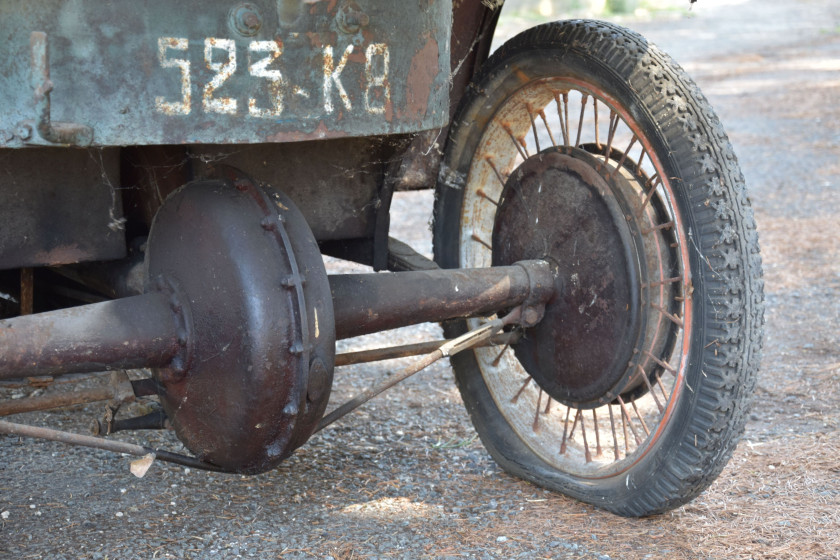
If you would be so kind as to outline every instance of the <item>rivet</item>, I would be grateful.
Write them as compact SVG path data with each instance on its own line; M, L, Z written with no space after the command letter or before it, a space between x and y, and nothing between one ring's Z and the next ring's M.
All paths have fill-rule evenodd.
M258 7L250 3L243 3L233 8L230 13L229 20L229 24L235 32L247 37L255 36L259 31L262 25L262 19Z
M30 125L26 124L21 124L23 125L18 126L16 132L17 136L22 140L25 141L30 139L32 134L32 129Z
M266 217L261 220L260 224L263 229L267 231L277 231L277 225L270 217Z

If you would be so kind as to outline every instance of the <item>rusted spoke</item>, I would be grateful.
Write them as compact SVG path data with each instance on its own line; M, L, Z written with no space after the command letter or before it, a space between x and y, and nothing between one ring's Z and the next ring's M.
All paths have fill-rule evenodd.
M614 459L617 461L620 457L620 451L618 442L618 438L612 406L608 404L607 406L609 414L610 420L611 429L613 438L614 446Z
M497 356L493 361L492 364L494 367L498 367L499 363L500 363L501 359L510 346L510 344L505 344L502 349Z
M642 163L644 159L644 158L647 154L647 153L642 145L642 148L641 153L637 162L636 163L636 167L639 172L641 172L642 167Z
M657 384L661 391L665 400L667 401L669 397L666 388L665 389L663 382L662 384L661 376L657 374L656 377Z
M635 398L631 399L631 404L636 414L639 419L643 429L646 435L649 436L650 432L644 419L642 415L638 409Z
M483 245L488 249L492 251L492 246L488 243L485 241L475 233L473 233L471 237L471 239Z
M568 92L564 92L562 98L563 98L564 112L564 120L566 124L565 137L565 142L567 146L570 146L569 113L569 96Z
M622 154L622 156L618 162L617 166L613 171L610 176L611 177L620 170L623 166L628 156L630 151L637 140L637 137L634 135L631 142Z
M651 394L660 413L664 412L664 408L654 391L647 374L640 364L636 364L636 368L638 368L648 388L649 393Z
M617 113L611 109L610 114L608 129L608 135L607 144L604 155L605 156L605 160L609 160L612 146L618 126L619 122L619 117Z
M502 127L507 133L513 143L517 149L522 158L527 160L529 156L526 145L522 143L522 140L515 137L510 127L507 123L503 123Z
M564 145L569 147L570 143L570 138L568 122L568 92L562 93L563 103L561 104L561 92L554 92L554 96L557 108L558 115L561 127L561 132L563 137Z
M670 221L665 223L655 226L651 228L642 230L641 234L645 235L649 234L655 231L659 231L664 229L669 230L674 227L674 221Z
M573 439L578 423L579 420L581 416L581 409L576 409L576 413L571 430L569 434L569 439Z
M547 132L552 143L552 147L558 147L554 137L547 120L544 110L540 109L539 114L543 121Z
M634 437L637 446L641 445L642 441L638 435L635 428L632 423L632 420L630 416L625 403L619 395L617 398L624 418L626 418L626 423L629 427Z
M503 187L507 184L507 179L500 173L495 165L491 156L486 156L485 161L489 164L495 175Z
M596 457L602 456L602 451L600 439L600 433L598 425L596 410L592 409L593 422L596 441Z
M677 283L683 279L680 277L672 277L674 278L669 278L661 281L643 284L643 287L649 288L652 287L660 286L668 284Z
M593 98L594 121L595 137L595 143L596 147L600 150L601 146L599 135L599 126L598 107L597 98Z
M516 403L519 398L524 391L532 381L532 378L529 376L518 391L511 400L511 403Z
M627 427L627 422L623 413L619 416L621 417L624 439L625 455L629 455L630 451L629 447L630 443L629 435Z
M482 187L477 190L477 194L491 203L495 206L497 207L499 206L499 202L498 202L489 195L484 190Z
M588 444L587 437L585 429L585 424L584 419L582 415L582 410L579 410L579 413L581 413L581 418L580 422L583 442L585 454L585 462L590 463L592 459L591 453Z
M570 413L571 408L567 407L567 411L566 416L564 422L564 430L562 439L561 443L560 454L565 454L566 450L566 444L568 428L568 424Z
M679 327L683 328L684 325L682 320L678 317L670 313L660 306L650 302L650 306L658 311L670 320Z
M676 375L677 370L670 365L659 358L650 352L646 350L645 354L664 369L675 375Z
M580 145L584 117L586 105L588 100L588 95L583 93L581 100L581 109L580 113L578 126L577 135L574 146L576 147Z
M535 119L533 113L532 107L530 105L526 105L527 110L531 124L532 129L535 143L536 153L538 153L541 151Z
M541 407L541 402L543 391L540 387L538 394L537 404L536 406L532 428L534 432L540 432L539 416Z
M643 201L638 213L637 217L641 218L644 212L645 208L650 201L657 188L661 182L658 174L654 174L653 176L648 179L645 186L648 187L648 190Z
M547 395L547 399L546 406L542 414L546 414L546 415L550 413L551 404L553 400L550 395Z

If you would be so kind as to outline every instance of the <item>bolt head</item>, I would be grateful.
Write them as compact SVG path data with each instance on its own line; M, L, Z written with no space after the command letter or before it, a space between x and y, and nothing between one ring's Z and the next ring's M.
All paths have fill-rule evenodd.
M25 141L30 139L32 135L32 127L27 124L23 124L18 126L16 132L17 136L22 140Z
M257 6L250 3L244 3L236 6L231 10L229 18L229 24L233 31L243 36L249 37L254 36L258 33L262 25L262 17Z

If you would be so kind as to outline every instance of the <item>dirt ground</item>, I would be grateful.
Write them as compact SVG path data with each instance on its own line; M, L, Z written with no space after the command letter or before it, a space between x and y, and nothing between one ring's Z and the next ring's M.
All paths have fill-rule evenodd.
M468 421L447 365L439 363L316 437L277 470L255 477L208 474L157 462L143 480L129 474L129 458L55 444L0 437L0 558L316 558L340 560L375 558L711 558L840 558L840 331L840 4L833 0L702 0L690 11L675 11L651 19L621 18L675 56L695 78L718 111L738 153L749 186L759 228L766 282L767 314L765 351L753 410L742 441L720 478L695 501L670 513L648 519L623 519L502 474L485 452ZM429 252L430 193L406 193L394 202L396 235ZM340 402L404 364L388 363L339 370L332 403ZM23 416L17 420L86 432L95 406ZM386 345L395 339L408 342L441 336L433 324L341 344L340 350ZM174 437L166 433L145 433L124 438L178 449ZM508 35L535 20L517 11L518 17L503 21L501 32ZM29 389L5 390L2 396L29 393Z

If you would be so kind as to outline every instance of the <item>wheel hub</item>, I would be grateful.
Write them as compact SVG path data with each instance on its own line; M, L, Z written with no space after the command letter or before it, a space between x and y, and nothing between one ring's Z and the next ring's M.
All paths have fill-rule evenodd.
M639 383L638 377L630 366L637 343L644 337L646 319L640 304L640 279L644 277L645 259L640 258L640 229L628 197L634 192L621 172L584 150L575 148L554 148L530 157L511 174L502 192L493 232L493 265L503 265L523 259L543 258L554 262L566 284L561 294L547 305L545 319L535 327L528 330L514 348L517 358L541 388L557 401L580 408L595 407L610 402Z

